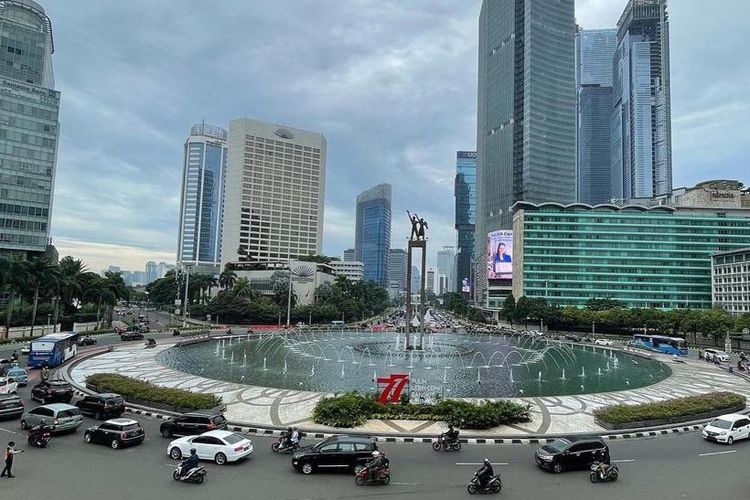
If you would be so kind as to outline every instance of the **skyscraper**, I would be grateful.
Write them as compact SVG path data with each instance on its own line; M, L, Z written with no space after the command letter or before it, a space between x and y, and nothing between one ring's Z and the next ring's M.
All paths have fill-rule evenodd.
M456 291L455 274L455 254L454 247L450 246L445 246L437 252L437 273L439 277L444 277L445 281L445 286L439 286L438 289L441 293Z
M612 63L617 41L617 29L603 29L579 30L576 36L576 66L578 117L578 134L577 191L577 201L589 204L608 203L611 199L611 129L613 105L613 92Z
M617 46L614 58L614 108L611 125L612 135L612 196L619 199L645 198L668 193L672 191L671 109L669 49L669 28L666 0L630 0L617 24Z
M411 279L410 287L412 294L419 294L421 285L421 275L420 270L418 266L412 266Z
M146 279L146 283L150 283L158 279L158 275L157 264L151 260L146 263L145 269Z
M400 290L406 290L407 269L408 265L407 252L403 249L389 249L388 272L388 283L397 282Z
M454 185L455 209L455 228L457 232L457 248L455 282L450 285L460 292L464 280L471 282L471 264L474 253L474 239L476 215L476 151L457 151L455 184Z
M356 261L356 254L355 249L351 248L349 249L344 250L343 255L343 261L347 262L352 261Z
M224 129L203 123L194 125L184 147L184 156L178 243L177 263L195 265L203 272L217 271L221 261L221 239L224 184L226 171L227 151L226 143L227 133Z
M356 207L355 252L356 260L364 263L364 279L373 281L383 286L388 286L388 261L391 239L391 184L380 184L357 195Z
M326 140L321 134L245 118L230 122L228 138L228 162L225 192L221 263L247 258L263 260L284 259L322 253L326 159Z
M425 291L429 293L436 294L435 281L435 277L436 273L434 269L428 269L426 272L426 276Z
M475 242L475 256L485 251L487 232L499 229L510 229L512 224L512 205L519 200L570 203L576 200L576 146L575 37L574 0L484 0L479 17L477 148L477 208Z
M0 0L0 254L39 255L45 252L49 239L59 132L58 117L61 93L55 90L51 59L54 50L51 22L41 5L29 0Z

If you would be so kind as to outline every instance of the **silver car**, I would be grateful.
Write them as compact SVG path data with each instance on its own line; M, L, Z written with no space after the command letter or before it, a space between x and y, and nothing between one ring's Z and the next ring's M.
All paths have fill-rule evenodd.
M22 415L21 424L22 429L26 430L36 426L43 420L53 433L69 431L75 431L82 424L83 419L79 408L65 403L54 403L36 407Z

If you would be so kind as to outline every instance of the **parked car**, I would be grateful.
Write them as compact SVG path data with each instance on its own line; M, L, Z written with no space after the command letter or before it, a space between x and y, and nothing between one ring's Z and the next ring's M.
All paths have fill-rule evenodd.
M38 425L43 420L53 433L69 431L75 431L83 423L83 418L80 411L77 407L64 403L53 403L34 408L23 415L21 421L21 428L27 430Z
M138 326L137 324L138 331L141 333L149 333L150 331L150 327L146 324L139 324Z
M144 338L143 334L138 331L128 331L121 334L120 333L120 337L122 341L143 340Z
M72 386L64 380L43 380L31 389L31 398L36 400L44 404L59 402L70 403L74 393Z
M21 349L21 354L23 355L27 355L30 353L31 347L31 343L29 342L25 342Z
M9 394L7 395L0 395L0 418L17 418L21 416L25 409L25 405L19 396L15 394Z
M704 358L711 361L730 362L730 355L727 353L717 349L709 348L704 350Z
M564 470L588 468L595 461L602 461L609 462L609 449L605 442L599 437L571 437L557 439L536 450L535 461L539 467L557 473L563 472Z
M126 418L116 418L104 422L96 426L90 427L84 432L84 441L87 443L106 444L115 449L127 446L139 444L143 442L145 437L145 432L140 423L135 420Z
M221 412L191 412L163 421L160 425L160 433L165 437L171 437L176 435L183 436L195 436L213 430L226 430L227 426L227 421Z
M118 394L110 393L99 393L101 394L88 395L74 404L79 408L83 414L92 416L97 420L114 417L115 418L120 417L125 411L125 401L123 397Z
M252 441L239 434L224 430L212 430L197 436L188 436L176 439L167 446L167 453L172 459L177 460L189 456L191 448L195 448L199 459L213 461L220 466L228 462L234 462L246 458L254 452Z
M571 341L575 342L579 342L581 340L580 337L574 334L570 334L570 333L565 335L565 339Z
M595 342L595 344L603 346L614 346L614 342L612 340L606 339L596 339Z
M702 437L707 440L731 445L735 441L748 438L750 437L750 416L739 414L728 414L716 418L707 424L702 431Z
M6 375L8 378L12 378L20 386L26 386L28 383L28 373L23 367L17 366L13 366L7 370Z
M78 343L77 341L78 346L86 346L93 345L97 344L97 340L88 335L83 337L79 338Z
M0 394L11 394L16 393L19 384L12 378L5 376L0 378Z
M324 440L311 447L301 449L292 456L292 467L306 475L312 474L318 469L347 469L356 472L370 460L372 452L377 450L377 444L372 438L365 436L337 435Z

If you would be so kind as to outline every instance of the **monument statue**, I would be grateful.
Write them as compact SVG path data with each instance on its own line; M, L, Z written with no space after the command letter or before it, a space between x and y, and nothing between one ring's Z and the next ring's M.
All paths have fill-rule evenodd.
M424 218L420 218L416 213L412 215L407 209L407 213L410 219L412 225L411 230L410 240L415 241L426 240L425 229L429 228L427 223Z

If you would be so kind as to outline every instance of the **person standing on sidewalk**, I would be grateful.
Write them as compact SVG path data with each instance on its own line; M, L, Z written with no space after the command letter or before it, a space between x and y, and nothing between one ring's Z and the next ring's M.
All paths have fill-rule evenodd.
M12 468L14 455L18 453L22 453L24 450L16 450L14 441L10 441L6 447L4 456L5 460L5 467L0 474L0 477L3 477L7 475L8 478L12 478L16 477L12 474Z

